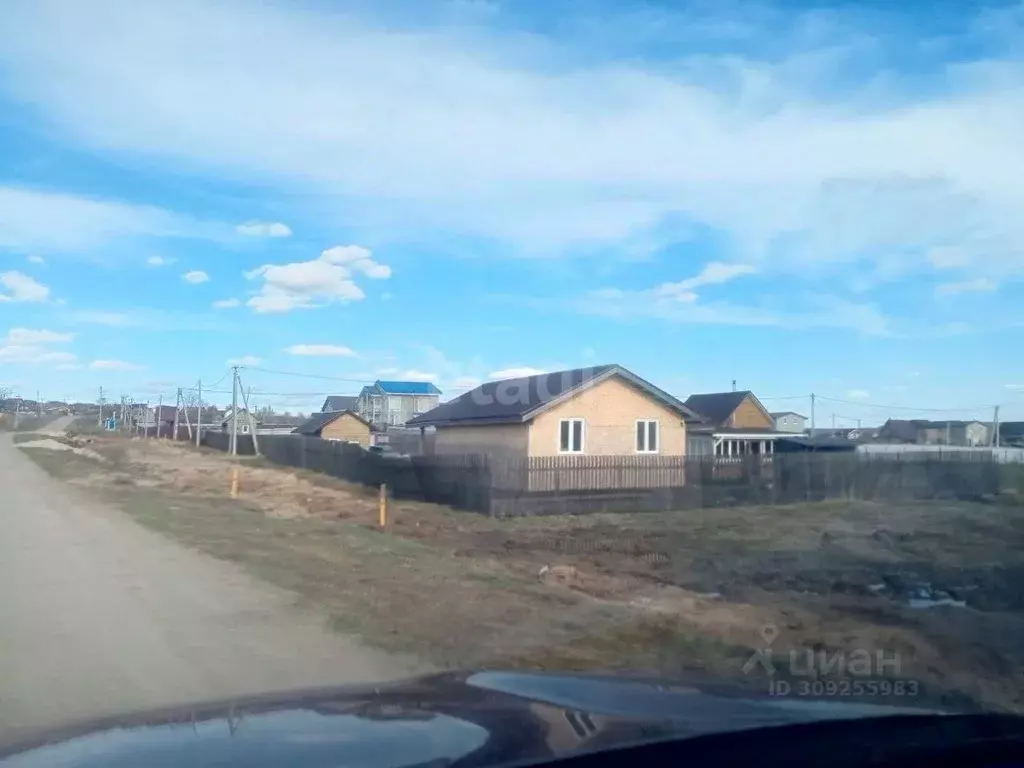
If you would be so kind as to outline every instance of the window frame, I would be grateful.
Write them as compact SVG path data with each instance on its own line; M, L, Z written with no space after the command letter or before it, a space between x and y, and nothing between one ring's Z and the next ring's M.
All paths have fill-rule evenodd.
M559 429L556 437L558 452L561 455L579 455L585 453L586 439L586 420L581 417L567 417L559 420ZM579 450L572 450L573 434L572 424L578 422L580 425L580 443ZM565 423L569 423L569 450L563 450L561 442L562 426Z
M646 455L656 455L660 453L661 442L660 439L660 419L636 419L634 425L633 438L635 453ZM647 427L644 432L644 442L645 448L641 449L636 445L637 431L637 427L641 424L645 424ZM655 424L655 446L654 450L650 450L650 424Z

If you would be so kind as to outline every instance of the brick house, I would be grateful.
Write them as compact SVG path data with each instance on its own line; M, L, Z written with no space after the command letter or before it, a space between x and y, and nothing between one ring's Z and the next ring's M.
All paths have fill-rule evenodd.
M294 430L293 434L319 437L323 439L356 443L367 448L370 444L371 427L370 423L351 410L331 412L323 412L315 414Z
M517 457L535 457L568 455L613 456L657 455L684 456L687 449L687 420L697 418L682 402L619 365L612 364L499 381L488 382L409 421L409 426L435 427L433 451L439 454L499 454Z
M701 423L691 424L691 454L724 457L737 457L746 455L774 453L775 440L792 436L791 432L777 430L775 420L751 391L734 391L732 392L693 394L685 402L686 406L700 417Z

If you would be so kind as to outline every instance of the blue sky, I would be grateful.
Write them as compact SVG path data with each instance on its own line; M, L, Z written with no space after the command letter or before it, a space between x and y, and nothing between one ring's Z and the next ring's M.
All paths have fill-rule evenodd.
M1024 418L1024 21L1020 3L844 4L713 2L281 2L83 3L9 0L0 13L0 384L29 397L92 399L99 389L152 402L200 379L215 381L237 360L256 401L294 410L316 407L325 392L353 392L375 378L431 378L449 395L506 372L618 362L679 396L737 386L753 389L771 408L807 411L810 391L835 399L818 411L825 423L878 422L888 416L987 417L998 403L1004 418Z

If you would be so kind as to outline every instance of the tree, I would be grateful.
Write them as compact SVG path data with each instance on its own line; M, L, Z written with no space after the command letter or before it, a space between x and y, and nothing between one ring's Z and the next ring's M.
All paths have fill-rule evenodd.
M272 406L259 406L254 409L254 414L258 421L265 422L276 414L276 412Z

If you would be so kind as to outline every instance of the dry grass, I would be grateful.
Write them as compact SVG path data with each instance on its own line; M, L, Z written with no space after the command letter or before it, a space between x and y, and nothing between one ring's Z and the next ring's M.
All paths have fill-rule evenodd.
M925 683L925 702L972 702L991 707L1020 709L1024 700L1024 651L1014 639L1024 636L1024 553L1024 515L1019 507L957 503L890 506L856 503L702 510L675 513L493 520L428 504L392 501L390 531L376 530L377 500L374 491L317 475L164 442L100 438L89 443L109 460L105 466L76 457L32 455L52 472L117 503L140 522L214 556L241 562L264 578L295 591L326 614L332 626L385 648L415 653L442 666L513 666L566 669L619 669L675 676L725 678L764 690L765 680L745 677L740 670L768 624L780 628L774 650L809 649L828 652L877 649L902 657L903 674ZM940 586L967 600L969 608L912 610L900 585ZM241 498L227 497L233 467L241 471Z

